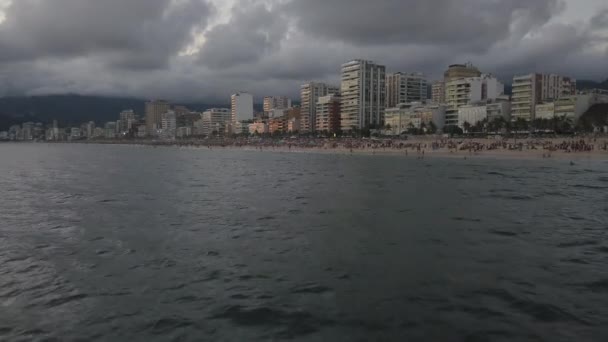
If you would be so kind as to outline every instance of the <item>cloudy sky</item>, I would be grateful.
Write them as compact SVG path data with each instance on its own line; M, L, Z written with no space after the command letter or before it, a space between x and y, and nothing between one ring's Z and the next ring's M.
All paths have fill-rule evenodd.
M265 95L296 95L302 82L314 80L338 83L340 64L355 58L371 59L387 65L389 71L425 72L431 80L439 78L448 64L471 61L483 70L505 79L512 75L534 71L562 73L581 79L602 80L608 78L608 2L603 0L0 0L0 95L24 95L70 93L133 96L145 98L165 98L178 101L226 102L232 91L251 91L258 99Z

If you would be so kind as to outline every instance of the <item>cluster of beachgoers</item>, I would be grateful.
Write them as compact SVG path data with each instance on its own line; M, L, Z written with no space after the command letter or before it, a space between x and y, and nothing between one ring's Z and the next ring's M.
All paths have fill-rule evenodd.
M420 158L428 155L441 156L489 156L530 157L547 158L564 156L569 157L575 155L581 157L608 157L608 137L602 136L587 136L582 137L522 138L505 138L495 139L428 137L415 138L406 140L396 139L327 138L311 137L295 137L282 139L263 137L246 137L160 141L145 140L133 141L109 141L105 143L120 143L160 146L194 147L212 149L232 149L285 152L302 152L364 154L402 154L406 156L412 155Z

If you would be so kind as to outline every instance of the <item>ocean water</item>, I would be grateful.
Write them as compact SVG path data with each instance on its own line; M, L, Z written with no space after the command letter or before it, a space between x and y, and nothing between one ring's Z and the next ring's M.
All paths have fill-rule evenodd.
M579 161L573 166L566 160L425 159L401 156L359 156L86 145L0 144L0 341L560 341L608 341L608 160Z

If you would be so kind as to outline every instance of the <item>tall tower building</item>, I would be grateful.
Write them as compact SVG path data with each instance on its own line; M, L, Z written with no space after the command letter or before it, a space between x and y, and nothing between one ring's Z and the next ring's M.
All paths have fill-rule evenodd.
M319 99L321 97L333 94L336 95L340 93L339 87L332 86L324 83L319 83L311 82L301 86L301 106L300 111L301 115L300 120L300 131L304 133L314 132L316 127L316 106Z
M533 120L535 117L535 113L536 105L542 101L542 75L538 74L530 74L528 75L516 76L513 78L512 89L511 116L514 121L520 118L529 121Z
M386 67L373 62L364 60L354 60L342 65L341 76L342 81L341 86L341 126L343 131L351 131L354 129L361 129L373 126L380 127L383 123L386 100Z
M264 98L263 109L265 113L269 112L275 109L287 109L291 108L292 104L292 100L287 97L283 96L268 96Z
M445 87L446 85L444 81L437 81L432 84L432 102L438 104L444 104L446 101L446 89Z
M401 103L421 102L427 100L427 81L424 75L420 73L410 73L410 74L398 72L396 73L387 75L386 88L387 107L390 108L395 107Z
M444 74L444 80L446 83L450 81L465 78L475 77L479 77L483 74L474 66L470 63L466 64L454 64L449 66L447 71Z
M231 96L231 107L232 123L234 124L241 121L252 120L254 117L254 110L253 97L250 93L240 92Z
M120 132L124 132L129 131L132 127L136 120L136 116L134 111L132 110L125 110L120 113L120 121L119 130Z
M155 135L155 133L162 128L162 116L170 110L170 105L167 101L161 100L153 100L145 103L145 114L146 128L149 135Z
M340 118L340 104L341 100L339 95L328 95L320 98L319 99L316 106L316 131L320 132L337 133L341 129Z
M176 121L177 117L175 112L173 111L168 111L162 115L162 135L164 138L171 139L175 138L177 126L176 128Z

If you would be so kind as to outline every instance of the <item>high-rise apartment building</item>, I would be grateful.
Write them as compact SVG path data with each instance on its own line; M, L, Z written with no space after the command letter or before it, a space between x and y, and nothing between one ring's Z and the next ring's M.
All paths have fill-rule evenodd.
M470 63L465 64L454 64L449 66L447 71L444 74L444 80L446 83L453 80L464 78L479 77L483 74L477 68Z
M316 132L322 132L337 133L341 129L340 118L340 106L341 98L337 95L328 95L319 98L316 107Z
M339 94L340 92L338 87L329 85L324 83L311 82L301 86L300 127L300 132L307 133L314 132L316 125L316 105L320 97L326 96L332 94Z
M226 131L226 127L232 120L232 113L231 109L221 108L214 108L206 111L202 113L202 130L201 134L208 136L214 134L222 134Z
M177 119L177 114L173 111L168 111L162 115L162 121L161 125L162 129L162 136L167 139L171 139L175 138L176 134L177 124L176 125Z
M354 129L362 129L368 127L379 127L383 124L383 120L386 102L386 67L373 62L364 60L354 60L342 65L341 76L341 126L343 131L351 131Z
M126 132L130 130L136 121L136 116L134 111L132 110L125 110L120 113L120 120L119 131L122 132Z
M231 96L231 118L233 123L250 120L254 119L254 110L253 97L250 93L240 92Z
M280 110L284 109L288 109L292 107L292 102L290 98L283 96L268 96L264 97L263 108L264 112L267 113L272 111L276 109Z
M460 107L484 100L493 100L504 94L504 85L493 76L488 74L485 74L480 77L474 77L455 79L446 83L446 102L449 110L458 110Z
M459 124L459 109L462 107L477 104L482 101L494 100L504 94L504 85L493 76L488 74L484 74L479 77L473 77L453 79L450 81L446 82L446 102L448 110L446 116L446 125L454 126Z
M399 72L392 74L388 74L386 78L386 105L388 109L402 103L421 102L427 100L427 81L425 77L422 73L404 73Z
M546 75L540 74L530 74L528 75L515 76L513 79L512 104L511 109L512 119L516 120L520 118L530 121L536 119L536 106L544 102L556 100L576 94L576 81L568 77L550 74Z
M156 100L154 101L150 101L145 103L145 113L146 129L149 135L155 135L162 127L162 115L170 110L170 105L167 101L161 100Z
M542 88L541 97L542 101L555 100L565 97L569 96L576 95L576 80L571 78L553 74L543 74L542 77Z
M444 104L446 101L446 90L445 85L446 85L444 81L437 81L432 84L432 97L431 99L433 103L440 104Z

